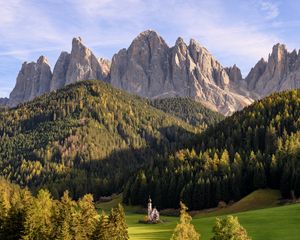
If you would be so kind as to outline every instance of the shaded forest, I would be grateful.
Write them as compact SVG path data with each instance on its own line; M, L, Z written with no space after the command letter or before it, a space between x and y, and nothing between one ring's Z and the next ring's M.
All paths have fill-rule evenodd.
M36 193L42 186L49 189L53 196L59 198L67 188L70 192L70 195L76 199L87 193L93 193L96 199L101 196L123 191L124 182L146 163L166 157L172 152L195 143L196 135L200 129L151 106L148 100L118 90L101 81L84 81L64 88L56 92L44 95L31 102L19 105L17 108L0 111L0 171L4 177L23 186L27 186ZM202 121L208 121L205 116Z
M194 126L202 127L204 129L219 122L226 118L218 112L215 112L205 107L200 103L186 97L187 98L174 97L176 98L170 98L156 99L151 101L151 105L158 109L177 117Z
M283 198L289 198L300 197L300 118L300 89L287 92L278 93L257 102L232 116L209 128L201 134L198 144L193 148L185 148L170 155L168 159L146 166L130 179L125 189L123 202L131 204L143 204L148 194L152 194L155 205L163 208L176 207L176 203L181 200L187 204L190 209L201 209L217 206L220 201L228 202L237 200L255 190L261 188L269 188L280 189Z

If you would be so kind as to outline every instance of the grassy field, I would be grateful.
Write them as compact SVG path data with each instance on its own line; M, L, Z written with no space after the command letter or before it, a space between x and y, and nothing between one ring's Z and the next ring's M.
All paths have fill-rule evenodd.
M220 209L218 208L199 211L197 215L202 216L215 216L229 214L244 212L246 211L266 208L278 206L278 200L281 196L279 191L278 190L266 189L261 189L263 190L258 190L253 192L232 205Z
M241 224L247 229L248 233L252 238L254 240L300 240L300 204L286 206L269 208L265 209L251 211L235 214L233 214L239 218ZM149 225L137 224L138 220L143 218L143 215L133 214L127 214L127 218L126 218L129 229L130 239L135 240L165 240L170 239L173 230L179 218L173 217L162 217L162 219L167 221L166 223L157 225ZM211 230L215 220L215 217L203 217L199 216L194 218L193 223L199 233L200 231L202 240L208 240L212 235Z
M193 218L193 223L196 227L197 231L201 233L201 240L209 240L212 235L211 230L215 221L215 217L230 214L238 216L240 222L246 229L253 240L300 240L300 204L289 205L285 206L278 206L278 199L280 195L279 191L266 189L264 190L259 190L252 193L234 204L223 209L213 209L201 211L195 216ZM130 239L135 240L165 240L170 239L172 232L176 225L179 219L176 217L169 217L161 216L165 223L156 225L139 224L138 220L144 218L144 215L134 213L135 211L140 209L140 207L125 206L126 214L126 219L129 229ZM110 208L115 207L121 201L122 195L116 195L111 202L96 204L99 209L108 212Z

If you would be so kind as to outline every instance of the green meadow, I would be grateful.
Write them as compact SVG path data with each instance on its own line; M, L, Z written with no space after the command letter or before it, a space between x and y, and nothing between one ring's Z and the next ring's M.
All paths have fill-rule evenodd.
M222 216L231 215L238 216L241 225L246 228L247 232L251 236L253 240L300 240L300 204L296 204L281 206L278 205L278 200L281 196L279 190L264 189L255 191L232 205L221 209L212 209L196 212L192 222L195 226L197 230L201 235L201 240L209 240L212 235L212 228L214 224L216 216ZM178 217L172 217L160 216L164 223L160 224L142 224L137 222L146 215L133 213L137 211L141 212L141 207L135 206L125 206L126 216L126 221L129 228L130 240L169 240L179 219ZM98 204L97 208L101 211L109 212L110 208L115 207L121 202L122 195L115 195L112 201Z
M252 238L254 240L300 240L300 204L294 204L285 206L249 211L235 214L233 215L238 216L240 222L246 229L248 233ZM137 214L132 214L128 213L126 219L129 229L130 240L166 240L170 238L178 220L177 217L162 217L166 222L162 224L153 225L139 224L138 220L143 218L143 215ZM193 219L193 223L200 234L202 240L208 240L212 235L211 230L215 220L215 217L207 217L195 216Z

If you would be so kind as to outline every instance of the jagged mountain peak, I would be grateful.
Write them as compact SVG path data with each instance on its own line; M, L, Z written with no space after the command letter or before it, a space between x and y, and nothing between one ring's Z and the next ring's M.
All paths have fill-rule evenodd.
M78 37L74 37L72 40L72 45L81 44L83 43L83 41L81 37L79 35Z
M143 38L144 38L147 37L145 38L152 37L161 38L159 34L155 31L151 29L148 29L142 32L137 35L136 39Z
M235 92L233 94L227 89L229 84L229 78L226 72L221 65L210 53L195 40L191 39L188 47L182 38L178 38L174 47L168 47L164 40L156 33L147 31L142 33L135 38L129 48L121 51L113 57L110 82L113 86L124 89L130 92L150 98L158 98L179 96L184 97L188 96L204 104L214 110L218 110L224 114L230 114L235 110L247 105L249 100L244 98Z
M266 96L272 93L281 91L300 87L300 64L298 61L298 57L296 49L291 52L288 51L286 45L278 43L273 46L272 51L269 55L268 60L261 59L251 70L246 79L248 86L248 91L251 91L254 97L258 99Z
M233 66L225 68L225 70L227 73L229 77L230 81L236 82L242 80L243 80L243 79L240 68L239 69L235 63Z
M169 47L165 41L156 31L146 30L137 35L127 49L123 49L113 56L112 61L96 57L90 49L85 46L81 37L73 37L71 53L62 52L56 63L52 74L47 58L42 56L37 62L24 63L18 77L16 87L12 93L10 102L14 104L29 100L41 93L58 89L68 84L87 79L99 79L110 82L114 86L145 97L152 98L175 97L173 96L189 97L212 109L227 115L241 109L253 101L276 91L300 87L300 53L295 50L289 53L285 45L280 43L274 45L267 61L262 58L251 70L244 80L240 70L235 63L232 67L225 68L218 62L210 52L195 39L191 39L187 45L180 36L173 47ZM34 87L42 84L41 91ZM32 91L27 89L36 89Z
M183 41L185 40L181 37L178 37L175 43L175 47L176 46L183 44L187 44Z
M8 103L9 106L14 106L22 102L31 100L37 96L50 91L50 85L52 77L52 74L50 66L46 57L42 56L38 58L37 62L29 62L31 63L24 62L20 71L17 77L17 81L15 86L13 90L10 94L10 99Z
M49 64L47 57L46 57L42 55L42 56L39 57L37 61L37 64L41 64L46 63L44 64Z
M276 61L280 61L285 60L283 59L287 56L288 52L288 51L285 45L283 44L277 43L277 44L273 46L272 51L272 52L269 57L269 61L268 59L269 62L271 57L273 59Z
M162 48L168 48L168 46L164 39L156 32L152 30L146 30L138 35L132 42L129 48L129 50L134 51L147 51L149 50L158 51Z

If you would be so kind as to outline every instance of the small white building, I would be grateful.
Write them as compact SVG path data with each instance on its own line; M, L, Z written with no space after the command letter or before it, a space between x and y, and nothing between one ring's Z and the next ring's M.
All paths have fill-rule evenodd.
M149 196L148 205L148 218L150 222L155 222L159 221L160 217L158 210L154 207L153 209L152 206L152 201L150 197Z

